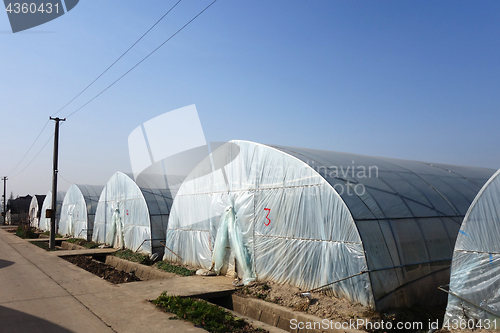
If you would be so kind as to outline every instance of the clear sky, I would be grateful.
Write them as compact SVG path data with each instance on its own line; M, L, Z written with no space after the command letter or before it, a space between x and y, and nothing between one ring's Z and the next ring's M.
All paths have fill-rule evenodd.
M65 191L72 183L104 185L115 171L131 172L127 143L129 132L144 122L165 112L195 103L208 141L249 140L258 142L452 164L500 168L499 124L500 120L500 1L440 1L218 0L213 6L118 83L67 120L60 132L59 188ZM41 150L54 131L54 123L50 122L22 163L14 169L47 121L53 115L113 62L177 1L170 0L82 0L73 10L57 19L24 32L12 34L6 12L0 13L0 108L1 112L0 177L8 176L8 195L45 194L51 187L52 140ZM88 90L56 116L66 117L119 77L208 5L211 0L184 0L118 63ZM22 172L26 166L41 149L39 156Z

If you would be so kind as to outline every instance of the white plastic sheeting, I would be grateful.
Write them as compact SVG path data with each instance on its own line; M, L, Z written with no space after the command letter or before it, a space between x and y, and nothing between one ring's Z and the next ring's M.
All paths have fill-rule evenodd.
M445 318L445 324L448 320L451 326L455 323L466 322L470 319L483 320L497 320L496 327L500 330L500 169L485 185L473 202L466 215L456 242L453 257L449 290L452 294L448 295L448 303Z
M124 248L147 253L158 253L162 256L164 247L159 243L164 241L172 199L168 190L155 189L140 187L125 173L117 172L109 180L100 195L95 215L94 226L92 240L101 243L105 243L117 248Z
M389 307L410 306L415 303L432 304L446 301L436 288L449 278L449 268L455 239L465 212L475 196L495 170L372 157L343 153L264 145L243 141L232 141L218 148L191 173L180 188L173 205L165 244L182 258L182 262L209 269L222 215L226 208L233 207L243 243L248 252L257 279L291 283L303 289L310 289L348 278L327 288L331 293L381 310ZM176 256L167 251L164 258L173 261L180 261ZM240 276L246 273L237 260L238 272Z
M59 234L64 235L91 240L95 214L100 195L104 187L105 186L81 185L72 184L68 190L64 198L61 209L61 213L59 225Z
M41 214L43 202L46 196L42 195L34 195L32 198L29 209L29 216L30 226L34 228L39 228L39 222Z
M50 190L45 197L42 205L42 209L40 213L40 217L38 229L45 231L50 231L51 222L51 218L46 218L46 209L52 209L52 193ZM57 232L59 223L61 211L61 206L66 192L60 191L57 192L56 213L55 217L56 223L56 230Z

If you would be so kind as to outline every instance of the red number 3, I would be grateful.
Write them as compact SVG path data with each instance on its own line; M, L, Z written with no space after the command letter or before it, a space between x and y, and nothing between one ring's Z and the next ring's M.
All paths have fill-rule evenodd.
M266 216L267 222L264 222L265 225L268 226L270 225L271 221L269 217L268 217L270 213L271 209L267 208L264 208L264 210L268 212Z

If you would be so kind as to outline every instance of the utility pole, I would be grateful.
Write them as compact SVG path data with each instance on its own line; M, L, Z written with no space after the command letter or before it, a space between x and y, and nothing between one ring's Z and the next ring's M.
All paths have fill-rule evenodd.
M54 147L53 160L53 169L52 192L52 197L51 220L50 234L49 247L51 249L55 249L56 220L55 222L57 203L57 184L58 162L58 152L59 130L59 122L67 120L64 118L62 119L57 117L55 118L49 117L49 119L55 121Z
M6 182L8 179L7 177L3 177L2 180L4 181L3 194L3 223L5 226L6 222Z

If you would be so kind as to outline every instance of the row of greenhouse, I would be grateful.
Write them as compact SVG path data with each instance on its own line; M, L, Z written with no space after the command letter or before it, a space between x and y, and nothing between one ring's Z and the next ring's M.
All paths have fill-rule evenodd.
M72 185L66 193L58 192L56 217L59 233L149 254L157 253L167 260L214 271L218 274L236 270L243 283L254 281L271 281L291 284L305 290L321 287L330 294L369 306L380 311L395 307L409 307L415 304L434 305L447 303L446 319L464 318L493 319L500 317L500 175L491 169L421 162L326 151L259 144L246 141L231 141L216 149L190 173L174 196L169 190L136 184L132 177L117 171L104 186ZM51 225L44 212L52 206L50 192L45 196L34 196L30 209L30 223L34 227L47 231Z

